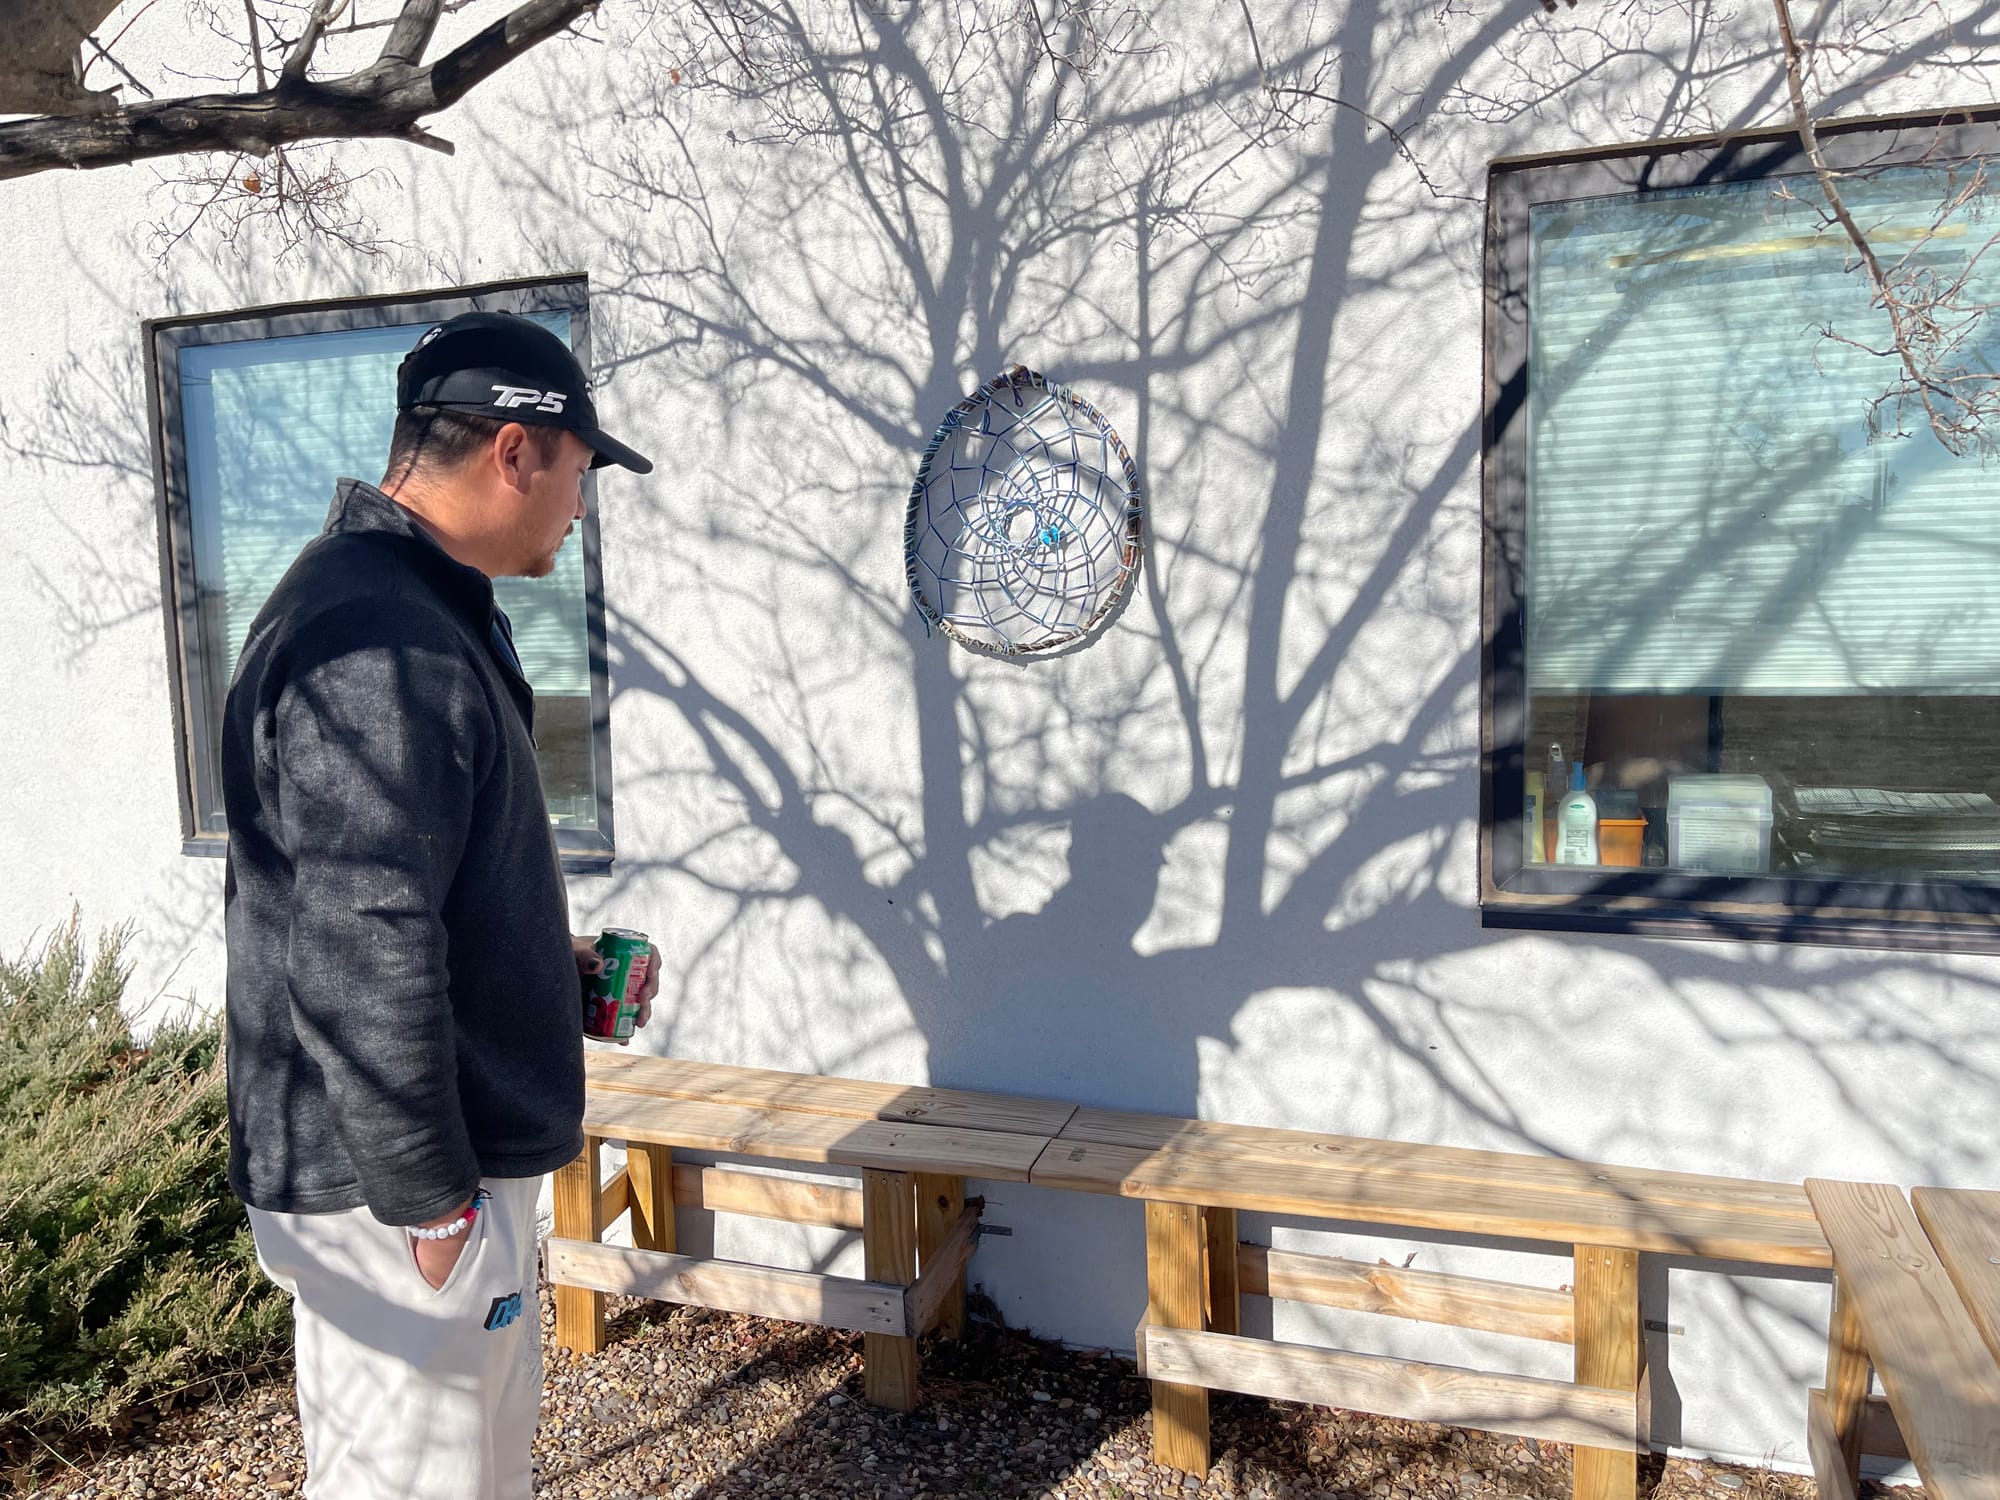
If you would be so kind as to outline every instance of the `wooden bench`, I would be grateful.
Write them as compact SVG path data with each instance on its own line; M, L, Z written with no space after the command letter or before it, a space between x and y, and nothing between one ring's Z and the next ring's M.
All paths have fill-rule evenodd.
M1884 1453L1913 1460L1931 1500L2000 1500L2000 1193L1917 1188L1914 1208L1893 1185L1810 1180L1805 1185L1832 1251L1835 1279L1825 1387L1808 1392L1808 1442L1813 1468L1824 1500L1854 1500L1862 1453ZM1886 1421L1870 1396L1871 1374L1879 1375L1891 1420Z
M1146 1202L1148 1310L1137 1336L1143 1370L1153 1382L1155 1459L1197 1474L1209 1467L1208 1392L1227 1390L1576 1444L1575 1493L1582 1500L1632 1497L1648 1433L1639 1257L1651 1253L1807 1268L1828 1266L1829 1250L1801 1187L1483 1151L1181 1120L1085 1108L1075 1112L1030 1174L1031 1184L1139 1198ZM1573 1344L1574 1379L1561 1382L1243 1337L1239 1298L1259 1294ZM1565 1245L1573 1255L1572 1291L1562 1291L1273 1250L1239 1241L1235 1218L1243 1211Z
M554 1235L547 1246L548 1275L555 1288L558 1344L591 1353L604 1346L604 1293L635 1295L863 1332L867 1400L909 1411L916 1403L917 1339L934 1328L954 1337L964 1328L964 1271L975 1247L980 1204L965 1200L965 1178L1021 1182L1075 1107L1002 1095L890 1085L595 1051L588 1057L584 1152L556 1175ZM863 1280L676 1253L674 1209L679 1206L860 1230L864 1247ZM674 1148L860 1171L861 1187L795 1181L736 1169L673 1162ZM627 1166L602 1183L601 1150L607 1139L627 1142ZM603 1230L629 1210L633 1247L602 1244Z
M1209 1469L1208 1391L1222 1389L1572 1443L1579 1500L1630 1500L1649 1437L1639 1257L1658 1254L1819 1269L1833 1260L1804 1189L1790 1185L1116 1112L1011 1096L881 1084L609 1053L590 1055L585 1154L558 1175L548 1275L556 1287L558 1341L573 1350L601 1348L605 1292L649 1296L864 1332L867 1399L905 1411L916 1402L916 1338L962 1327L964 1270L975 1243L978 1204L964 1198L968 1176L1144 1200L1148 1299L1137 1350L1154 1390L1154 1455L1161 1463L1200 1474ZM1574 1379L1539 1379L1248 1338L1240 1332L1243 1295L1291 1299L1573 1345ZM1561 1245L1574 1257L1570 1288L1559 1290L1280 1251L1238 1239L1239 1211ZM859 1280L673 1253L675 1205L861 1230L866 1274ZM809 1183L672 1161L674 1148L860 1171L862 1187ZM607 1139L628 1143L627 1168L601 1187L600 1150ZM606 1225L631 1211L634 1249L600 1243Z

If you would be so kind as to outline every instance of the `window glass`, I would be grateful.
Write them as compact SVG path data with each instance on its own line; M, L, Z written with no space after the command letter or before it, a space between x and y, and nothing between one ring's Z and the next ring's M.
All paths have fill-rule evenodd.
M296 555L322 528L337 478L379 479L386 465L393 420L396 367L428 322L276 338L182 345L177 354L200 650L207 664L210 724L219 724L223 694L251 621ZM496 579L496 597L511 619L522 664L536 692L540 767L552 817L560 827L590 829L597 825L583 547L574 537L545 579ZM566 339L572 337L568 312L528 314ZM210 735L210 785L219 785L219 746ZM210 808L203 819L210 830L223 831L220 808Z
M1528 211L1528 385L1523 646L1526 695L1525 791L1536 803L1522 827L1526 862L1658 867L1706 873L2000 883L2000 464L1941 444L1919 410L1884 399L1900 378L1887 320L1809 175L1538 203ZM1996 230L1984 217L1989 192L1976 168L1900 168L1850 176L1842 193L1881 257L1955 276L1974 264L1967 304L2000 301L2000 253L1976 254ZM1962 363L1992 371L2000 340L1976 321ZM1580 763L1595 835L1584 839L1585 804L1562 807Z

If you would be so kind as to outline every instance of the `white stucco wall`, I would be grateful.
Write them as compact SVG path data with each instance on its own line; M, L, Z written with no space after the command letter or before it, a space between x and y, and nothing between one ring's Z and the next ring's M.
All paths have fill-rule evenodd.
M88 925L133 921L134 1005L219 1004L221 863L181 856L139 321L150 316L556 272L588 273L608 426L664 460L650 479L607 470L599 490L612 657L617 869L570 884L575 926L642 925L667 955L663 1008L646 1045L677 1056L1003 1090L1217 1118L1793 1180L1812 1174L1977 1186L2000 1182L2000 964L1989 959L1482 931L1475 893L1481 196L1489 158L1768 119L1781 98L1759 7L1691 52L1678 10L1620 36L1637 45L1601 69L1574 13L1555 52L1529 5L1452 18L1397 0L1263 16L1263 49L1402 125L1423 176L1359 115L1301 101L1296 129L1270 116L1236 6L1164 6L1050 109L1049 77L990 13L952 78L941 45L959 21L926 6L869 41L916 119L890 152L868 96L826 135L768 106L814 102L769 55L753 83L723 59L691 63L668 11L650 21L612 0L594 42L543 51L437 124L459 155L354 147L345 159L388 169L363 195L397 249L287 259L192 242L156 263L146 225L163 211L150 166L0 184L0 729L11 760L0 822L0 946L13 953L79 906ZM1133 444L1152 508L1145 585L1109 636L1077 655L1022 668L925 639L903 592L901 509L921 446L952 400L1014 359L1079 385ZM1672 1266L1648 1283L1649 1313L1683 1331L1653 1339L1661 1436L1698 1452L1801 1462L1802 1390L1822 1369L1826 1285ZM983 1242L974 1274L1010 1320L1074 1341L1128 1348L1145 1299L1138 1206L987 1184L988 1218L1015 1233ZM1562 1349L1284 1307L1279 1334L1559 1374ZM1990 98L1990 77L1922 67L1894 45L1825 79L1843 109ZM1560 1283L1567 1262L1503 1249L1339 1238L1253 1222L1279 1242ZM764 1228L742 1249L854 1258L831 1239Z

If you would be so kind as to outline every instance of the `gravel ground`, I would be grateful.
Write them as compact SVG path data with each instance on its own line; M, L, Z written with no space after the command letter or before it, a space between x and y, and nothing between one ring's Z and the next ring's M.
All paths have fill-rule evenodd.
M923 1404L909 1416L880 1412L862 1402L860 1337L727 1314L612 1299L609 1347L600 1356L574 1356L549 1346L546 1390L535 1458L541 1500L748 1500L752 1497L1059 1497L1063 1500L1220 1497L1272 1500L1567 1500L1570 1479L1567 1447L1218 1394L1212 1401L1214 1467L1204 1481L1151 1465L1148 1392L1129 1361L976 1324L966 1342L928 1346L922 1366ZM67 1500L192 1500L298 1494L305 1473L291 1384L276 1378L148 1419L115 1445L13 1475L13 1492ZM1660 1500L1814 1500L1810 1480L1756 1469L1655 1458L1642 1469L1641 1492ZM541 1302L545 1337L554 1320L546 1291ZM1875 1491L1916 1500L1921 1490Z

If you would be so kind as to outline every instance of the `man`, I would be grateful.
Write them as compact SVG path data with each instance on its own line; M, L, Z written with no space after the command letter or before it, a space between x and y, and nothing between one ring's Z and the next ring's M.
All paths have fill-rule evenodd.
M582 508L584 473L610 461L644 474L652 465L599 430L582 369L557 336L519 317L474 312L430 329L400 365L391 459L381 487L341 480L323 533L302 552L251 626L223 716L223 783L231 836L225 893L230 1182L248 1206L261 1265L294 1298L299 1406L313 1500L510 1500L530 1494L529 1452L542 1390L534 1212L540 1178L582 1149L582 977L599 967L587 939L574 938L532 741L534 702L490 579L546 575ZM658 984L656 955L639 1015L645 1025Z

